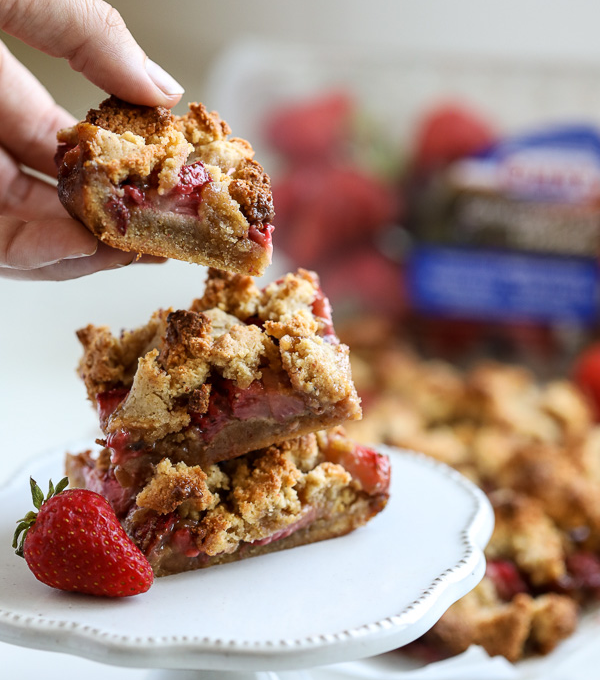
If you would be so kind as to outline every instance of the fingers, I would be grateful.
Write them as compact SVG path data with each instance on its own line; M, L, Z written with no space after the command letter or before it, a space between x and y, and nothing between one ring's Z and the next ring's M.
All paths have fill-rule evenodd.
M18 165L24 165L48 175L56 175L53 159L56 147L56 129L73 125L74 119L53 101L48 92L9 52L0 42L0 136L0 213L7 216L0 216L0 275L26 279L59 280L78 277L98 271L128 264L135 258L135 254L115 250L102 244L78 222L67 218L54 189L38 179L21 173ZM179 101L183 88L146 56L129 32L117 11L101 0L0 0L0 28L33 46L55 56L67 58L73 67L103 89L133 103L172 106ZM161 261L161 258L144 258L145 261Z
M81 72L92 82L104 90L132 103L154 106L159 105L170 107L178 102L184 89L159 66L147 58L128 30L117 10L101 0L19 0L0 4L0 28L38 49L54 56L67 58L74 69Z
M53 264L33 269L18 269L0 268L0 276L14 279L44 281L60 281L78 278L105 270L115 269L130 265L135 259L135 254L116 250L98 242L97 251L92 256L61 260Z
M58 198L56 186L24 172L20 169L14 159L0 147L0 215L19 218L23 220L63 218L67 218L67 213Z
M27 271L50 265L65 259L86 257L94 254L98 247L98 240L82 225L71 218L26 222L17 218L0 217L0 267Z
M73 117L55 103L51 96L30 72L13 57L4 44L0 42L0 121L0 145L9 151L19 162L48 175L56 176L56 168L53 160L56 149L56 130L70 126L75 122ZM8 161L3 157L0 161L4 167Z
M25 222L17 218L0 217L0 276L16 279L29 280L64 280L76 278L104 270L119 268L132 263L137 257L136 253L120 251L101 243L77 221L68 218ZM164 258L143 255L139 262L152 263L165 262Z
M59 201L56 187L36 178L20 172L5 192L5 188L0 181L0 215L11 217L16 217L23 220L47 220L68 217L68 213Z

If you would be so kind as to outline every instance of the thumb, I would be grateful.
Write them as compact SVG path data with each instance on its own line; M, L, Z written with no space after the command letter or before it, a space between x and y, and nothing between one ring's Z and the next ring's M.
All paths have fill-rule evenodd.
M66 58L74 69L81 72L93 83L107 92L132 103L153 106L160 105L171 107L178 102L184 90L175 80L153 61L148 59L129 31L117 10L102 0L19 0L11 2L0 2L0 29L53 56Z

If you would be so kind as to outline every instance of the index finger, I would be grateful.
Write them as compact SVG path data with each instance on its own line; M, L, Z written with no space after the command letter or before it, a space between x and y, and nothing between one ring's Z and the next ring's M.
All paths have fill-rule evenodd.
M19 0L18 2L0 3L0 28L30 45L53 56L66 58L74 69L81 72L92 82L107 92L135 104L172 107L178 102L184 89L159 66L148 59L129 31L117 10L101 0Z
M19 162L43 173L53 176L57 175L54 157L57 147L56 134L57 130L75 124L75 119L65 110L56 104L50 94L39 82L9 51L4 44L0 41L0 121L0 144Z

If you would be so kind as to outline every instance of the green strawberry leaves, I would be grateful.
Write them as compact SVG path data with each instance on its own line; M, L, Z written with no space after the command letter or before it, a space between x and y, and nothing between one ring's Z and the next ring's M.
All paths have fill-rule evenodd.
M64 491L69 483L68 477L63 478L55 488L51 479L49 482L49 489L45 498L42 491L34 479L30 476L30 485L33 503L35 508L39 511L44 502ZM24 557L23 550L24 542L28 531L33 525L37 518L37 513L33 511L29 511L23 518L17 521L17 526L13 538L12 546L19 557Z

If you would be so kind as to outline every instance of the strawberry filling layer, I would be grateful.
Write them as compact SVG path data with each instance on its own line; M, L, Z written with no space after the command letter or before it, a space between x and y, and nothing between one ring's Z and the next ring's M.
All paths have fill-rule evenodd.
M109 434L106 439L106 445L111 451L111 462L116 466L122 466L130 459L138 457L148 451L144 445L133 441L130 433L122 430L117 431Z
M600 600L600 557L592 552L584 551L577 551L566 558L566 573L555 583L546 585L543 590L567 594L573 597L584 595ZM486 576L491 579L496 587L497 594L502 600L511 601L517 593L523 593L536 594L537 590L528 580L527 575L520 572L517 566L513 561L505 559L488 560L486 567Z
M117 388L111 389L96 395L96 401L100 424L103 429L107 426L109 418L116 409L129 393L129 388L119 387Z
M269 419L282 423L306 412L306 406L303 399L292 393L282 382L280 376L264 368L262 380L257 380L245 389L238 388L232 380L216 379L212 384L208 407L205 413L190 412L191 424L187 430L193 430L204 443L209 444L231 421L244 421L256 419ZM148 452L153 448L142 441L136 441L132 434L122 430L118 430L109 434L106 439L106 446L111 449L113 465L122 465L128 460ZM114 388L96 396L101 426L106 429L111 416L126 397L129 391L125 388Z
M137 525L134 519L130 532L144 553L148 558L153 550L160 550L162 546L168 544L173 552L180 554L187 558L196 558L200 556L209 557L198 548L194 535L193 529L188 520L181 520L175 512L161 516L151 515L146 517ZM254 542L241 544L240 548L243 552L251 546L263 546L283 539L308 526L319 517L316 508L308 507L299 520L284 528Z
M339 343L339 341L334 330L332 318L332 308L328 298L325 296L320 287L319 286L316 298L312 304L312 311L314 315L322 319L325 323L323 334L324 339L326 339L331 342Z
M297 521L265 538L254 541L248 545L259 546L263 546L285 538L291 535L297 531L306 527L317 519L317 512L315 508L308 508L303 517Z
M201 550L197 546L192 530L183 523L174 522L172 525L172 532L169 540L171 549L183 555L188 558L196 558L201 554ZM318 514L315 508L310 507L306 509L303 515L299 520L284 528L262 539L249 543L242 544L241 549L242 551L251 546L263 546L283 539L308 526L318 518ZM152 549L156 547L156 541L152 539L151 544Z
M109 199L106 205L108 212L112 215L119 232L125 235L131 220L131 211L138 207L164 212L170 212L182 215L197 217L204 187L213 181L201 160L188 165L183 166L179 174L179 183L167 194L161 195L151 181L143 182L136 178L127 180L119 186L123 193ZM272 233L275 227L270 224L252 223L249 228L248 238L266 250L272 250Z
M506 601L510 601L516 594L528 592L528 589L515 564L511 561L498 559L499 560L488 560L486 567L486 576L492 580L496 588L497 593L500 598Z
M131 210L140 207L166 212L171 212L183 215L197 216L199 207L202 201L202 190L208 184L213 181L201 160L194 163L181 167L178 184L167 194L162 195L158 193L158 189L150 183L130 178L120 185L122 196L114 196L107 201L107 209L114 219L118 230L124 235L127 231L131 218Z
M567 573L559 582L560 589L568 593L582 592L596 599L600 599L600 557L590 552L584 551L579 551L569 556L566 561Z
M80 156L79 145L74 146L69 144L59 144L55 153L54 160L56 167L60 168L64 161L70 167L76 164ZM67 160L65 157L69 151L74 151Z
M357 445L354 449L342 450L332 447L327 452L326 456L329 461L343 466L352 477L358 481L365 492L371 495L383 493L388 493L391 475L391 468L389 458L365 446Z
M123 488L116 479L114 474L114 470L110 469L101 475L95 468L84 468L83 472L86 488L99 494L105 497L119 517L124 516L128 511L134 502L135 498L135 494L131 489Z
M304 412L306 407L302 398L283 391L280 380L274 375L265 370L262 380L257 380L244 390L237 387L233 381L223 380L213 383L207 411L201 414L190 413L193 425L197 427L204 441L208 443L232 420L273 419L280 423Z
M274 230L274 226L270 224L251 224L248 233L248 238L262 247L266 249L272 249L272 234Z

